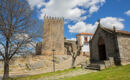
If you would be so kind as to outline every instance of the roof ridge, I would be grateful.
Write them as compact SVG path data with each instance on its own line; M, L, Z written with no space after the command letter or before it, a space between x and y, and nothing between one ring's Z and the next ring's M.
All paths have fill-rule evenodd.
M129 31L119 30L115 30L116 34L117 33L127 34L130 35L130 32ZM108 30L112 32L114 32L114 29L103 27L101 27L102 29L106 31L107 30L108 32Z

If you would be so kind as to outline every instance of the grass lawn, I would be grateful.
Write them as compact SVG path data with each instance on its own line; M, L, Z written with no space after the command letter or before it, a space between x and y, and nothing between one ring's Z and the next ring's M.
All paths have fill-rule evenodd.
M65 73L69 73L67 72L74 71L80 69L79 66L78 68L72 69L68 69L61 71L51 72L40 74L28 76L22 77L11 78L8 80L33 80L42 78L47 77L54 76L55 75L59 75Z
M125 65L127 66L118 66L106 69L98 72L94 72L87 74L77 76L64 78L62 79L58 79L61 80L130 80L130 65ZM77 68L73 69L69 69L61 71L52 72L46 73L35 75L23 77L19 77L11 79L8 80L32 80L39 79L43 78L57 75L61 75L62 73L62 75L66 73L66 74L70 72L71 71L75 71L81 68Z
M102 71L92 73L88 74L81 75L73 77L72 77L61 79L59 80L130 80L130 65L125 65L127 66L119 66L106 69Z

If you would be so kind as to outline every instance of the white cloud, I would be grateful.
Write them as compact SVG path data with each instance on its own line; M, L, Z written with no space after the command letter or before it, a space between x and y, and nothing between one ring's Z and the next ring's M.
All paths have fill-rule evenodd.
M45 4L44 0L27 0L32 10L33 8L34 10L34 7L40 8L42 5L46 5Z
M40 12L40 14L39 18L42 19L43 19L43 17L45 14L49 16L64 17L66 19L74 20L78 21L84 18L86 16L81 16L85 13L90 13L88 14L90 15L95 12L99 10L99 9L105 2L105 0L51 0L48 2L44 2L44 0L27 0L29 3L32 9L34 9L34 7L36 7L40 9ZM87 10L84 10L81 8L79 8L79 6L84 8L87 9ZM45 6L45 7L41 9L40 8L43 6ZM86 11L88 10L90 12L88 12Z
M30 51L31 53L35 53L36 42L33 42L32 40L32 42L25 44L27 50L25 51Z
M109 17L105 17L107 18L102 18L101 21L101 23L104 27L113 28L114 25L116 28L116 29L120 30L124 28L124 24L122 22L125 20L121 18Z
M86 32L93 33L95 29L94 30L95 26L94 28L95 25L89 24L84 23L86 22L81 21L72 26L69 25L68 28L69 28L69 32L76 33Z
M99 7L94 5L89 9L89 13L91 14L98 11Z
M29 35L24 33L20 33L22 34L17 34L15 37L16 40L25 40L29 38Z
M78 22L74 25L71 26L71 25L68 26L69 30L69 32L76 33L86 32L90 33L94 33L95 29L96 30L98 24L96 21L94 25L92 24L86 24L85 22L81 21L79 22ZM116 29L120 30L124 28L124 24L122 22L125 20L121 18L111 17L107 17L105 18L101 18L101 23L103 27L112 28L113 28L114 25L116 28Z
M71 39L66 39L69 40L76 41L76 38L69 38Z
M124 13L129 16L130 16L130 10L129 10Z
M31 50L31 52L35 52L35 50L36 42L32 41L32 40L29 35L25 33L20 33L22 34L18 34L15 36L15 40L21 42L19 41L23 40L21 41L26 40L24 41L28 43L21 45L24 46L24 49L20 49L24 52ZM17 45L14 45L14 47L17 47Z

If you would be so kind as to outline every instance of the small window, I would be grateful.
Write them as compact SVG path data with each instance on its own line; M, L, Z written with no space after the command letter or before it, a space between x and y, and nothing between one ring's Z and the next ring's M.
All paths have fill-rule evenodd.
M92 35L90 38L91 41L92 37Z
M88 42L88 38L86 36L84 39L85 44L86 43Z

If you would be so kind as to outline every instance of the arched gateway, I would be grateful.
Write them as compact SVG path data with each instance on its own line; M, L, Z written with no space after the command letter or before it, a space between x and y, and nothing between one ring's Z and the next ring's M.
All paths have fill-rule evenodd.
M106 50L104 40L101 36L98 41L98 45L99 57L100 60L106 60L107 59L106 54Z

